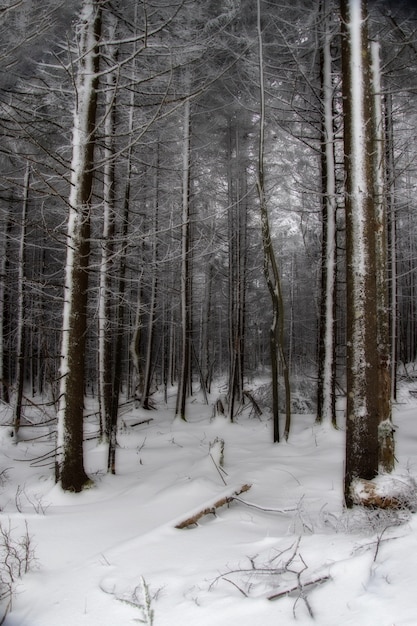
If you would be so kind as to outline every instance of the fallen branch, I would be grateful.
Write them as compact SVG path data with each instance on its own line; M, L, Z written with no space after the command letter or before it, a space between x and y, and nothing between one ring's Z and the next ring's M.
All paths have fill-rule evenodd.
M321 584L327 581L332 577L326 575L313 580L306 583L301 584L297 584L297 585L278 593L271 595L267 599L271 601L287 596L295 592L301 592L305 589L312 586Z
M258 404L252 395L249 391L243 391L243 395L248 398L251 403L256 416L259 417L262 415L262 411Z
M150 419L147 419L136 422L135 422L128 425L133 428L134 427L139 425L148 424L152 421L153 421L153 418L148 418Z
M268 508L252 503L245 501L238 497L235 497L236 500L242 504L247 505L245 506L251 507L264 512L270 512L282 514L293 512L295 512L299 510L298 506L293 508L283 509Z
M199 511L190 517L176 525L175 528L181 529L186 528L193 525L197 525L199 519L205 516L210 514L215 515L217 509L227 504L229 504L234 500L241 494L249 490L252 485L244 484L239 489L235 491L230 495L224 497L220 499L215 502L210 506L203 509Z

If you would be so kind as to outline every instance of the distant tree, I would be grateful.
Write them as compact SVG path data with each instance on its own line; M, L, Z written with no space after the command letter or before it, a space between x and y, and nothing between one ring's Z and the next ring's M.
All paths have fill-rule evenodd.
M260 106L259 137L257 177L257 187L259 199L263 252L263 270L271 300L272 310L272 319L270 331L270 349L273 407L273 442L278 442L280 437L279 430L278 372L280 364L283 372L285 390L285 408L286 416L284 430L284 438L288 440L291 420L291 394L289 372L284 343L284 304L280 273L271 237L271 230L265 189L264 153L265 149L265 96L263 58L263 44L261 18L261 2L257 0L257 27L259 58Z
M27 221L30 181L30 166L27 162L24 179L22 205L18 260L17 313L17 341L16 354L17 358L16 367L16 382L14 414L14 432L17 443L18 432L20 428L22 409L22 405L25 377L25 341L26 337L25 304L26 295L25 290L25 272Z

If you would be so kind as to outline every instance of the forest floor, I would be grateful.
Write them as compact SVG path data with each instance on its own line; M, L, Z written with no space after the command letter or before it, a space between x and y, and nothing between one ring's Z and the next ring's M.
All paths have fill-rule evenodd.
M417 517L407 510L387 511L355 507L347 512L342 503L344 432L325 425L314 425L314 415L294 415L289 441L273 445L271 422L266 415L255 416L248 405L232 424L196 398L190 402L188 423L173 419L174 394L167 405L155 398L157 409L148 412L126 404L118 437L117 476L106 474L106 447L97 440L97 418L93 413L86 421L86 468L95 485L81 494L64 493L54 482L52 455L55 443L47 425L24 426L17 446L10 435L10 412L4 405L0 413L0 537L2 589L13 588L13 600L3 624L10 626L125 626L136 623L158 626L275 626L279 624L305 626L415 626L417 622ZM398 464L395 474L398 480L417 479L417 399L409 393L417 384L403 384L394 413ZM37 425L46 418L35 407L25 407L26 419ZM215 510L182 529L175 527L207 509ZM0 624L8 602L4 599L0 607ZM235 493L250 487L231 500Z

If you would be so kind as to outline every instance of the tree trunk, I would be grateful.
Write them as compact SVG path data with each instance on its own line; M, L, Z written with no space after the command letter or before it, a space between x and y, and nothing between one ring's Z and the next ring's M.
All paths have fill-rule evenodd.
M327 14L327 4L324 0L321 5L325 22L323 26L324 32L321 53L321 82L323 109L321 158L322 180L322 260L319 334L318 381L317 422L329 421L336 427L336 407L335 398L336 376L336 223L336 182L335 169L333 95L334 91L332 79L331 39Z
M377 309L374 192L374 176L372 160L372 97L370 85L370 65L366 19L366 2L359 0L341 0L342 30L342 60L345 168L345 189L347 276L347 410L345 488L345 498L347 506L353 505L351 488L356 478L373 479L378 471L378 433L379 413L377 331Z
M78 72L76 79L77 97L74 114L73 147L69 204L68 233L62 338L60 403L58 415L58 443L57 476L64 490L79 492L88 481L83 462L83 405L85 382L85 354L87 323L88 274L90 246L90 208L93 178L94 150L94 136L97 104L98 66L97 44L100 37L101 17L100 4L95 0L84 0L80 23L80 54Z
M389 298L390 302L389 308L390 314L390 354L391 374L390 378L391 382L391 401L396 400L397 384L397 362L398 358L397 341L397 331L398 327L397 316L398 312L397 291L397 243L396 220L396 204L395 199L396 195L395 182L396 178L395 173L394 145L393 128L392 101L392 94L385 95L385 139L387 203L388 233L389 246L388 269L390 284Z
M394 432L391 416L390 343L390 333L387 278L387 222L385 194L386 180L385 168L384 127L382 111L381 78L379 51L379 43L371 42L373 106L373 162L376 250L377 325L378 360L379 390L379 465L381 470L391 472L394 468L395 461Z
M260 100L259 142L257 182L257 188L260 208L263 246L263 270L271 300L273 316L270 331L271 372L272 382L273 410L273 442L279 442L279 404L278 381L279 363L281 363L283 372L285 391L285 403L286 417L284 429L284 438L288 440L291 420L291 394L289 372L284 349L284 307L280 275L272 243L268 212L266 204L264 172L264 163L265 99L263 57L263 51L260 0L257 0L257 27L259 54Z
M0 305L1 345L0 352L1 362L0 366L1 370L1 376L0 380L1 390L0 397L7 405L10 401L10 350L6 339L10 332L11 315L10 294L10 287L7 282L10 266L10 247L12 227L13 222L12 217L13 213L11 207L7 213L3 246L2 245L1 270L1 292Z
M190 355L191 318L190 301L190 252L191 248L190 225L190 111L190 103L188 99L184 105L183 134L183 168L182 191L182 215L181 238L181 266L180 285L181 301L181 354L176 413L182 420L186 420L186 400L188 393L191 362Z
M99 371L99 402L101 431L105 433L106 440L109 442L112 416L113 376L113 335L111 327L111 305L112 299L111 278L110 274L113 263L115 224L115 176L114 143L116 120L116 70L108 72L106 76L105 99L106 112L104 127L104 160L103 183L103 226L99 289L99 349L98 353ZM105 19L108 23L106 35L111 43L115 38L117 21L110 11ZM114 45L110 45L107 54L110 63L114 66L117 58L116 50Z
M149 306L148 325L146 352L144 371L143 388L141 402L143 408L149 410L151 407L150 402L152 375L154 360L156 307L157 301L158 275L158 239L159 217L159 144L157 141L157 152L155 161L154 192L155 196L154 201L153 221L152 264L151 290Z
M18 272L18 290L17 313L17 333L16 356L16 391L14 411L14 432L15 440L17 443L21 420L25 370L25 334L26 326L24 317L25 315L25 257L27 217L29 193L30 175L30 166L27 162L24 180L21 222L21 229L19 247Z

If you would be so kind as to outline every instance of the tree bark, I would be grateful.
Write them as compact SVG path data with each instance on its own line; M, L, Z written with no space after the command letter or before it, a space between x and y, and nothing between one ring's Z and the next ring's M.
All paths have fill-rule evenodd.
M184 105L183 132L183 167L182 190L182 215L181 238L181 273L180 277L181 311L181 352L179 378L176 408L176 413L182 420L186 420L186 400L189 389L191 361L190 356L191 345L190 340L191 334L190 269L190 251L191 247L190 224L190 134L191 125L190 118L190 103L188 99Z
M317 422L329 421L336 427L336 405L335 398L336 376L336 216L336 183L335 168L333 94L331 46L331 35L329 31L327 12L328 8L327 2L323 1L321 6L324 18L323 28L324 32L321 53L321 85L323 108L321 155L322 183L322 260L319 332L318 379Z
M98 361L100 424L108 442L111 429L112 413L113 379L113 335L111 327L111 303L112 299L111 278L111 270L113 263L115 224L115 170L114 149L116 118L116 93L117 89L116 70L108 72L106 76L105 95L105 102L106 110L104 128L104 160L103 183L103 224L99 292L99 342ZM110 11L106 19L108 23L106 36L111 44L107 53L110 64L115 66L117 58L117 53L112 42L115 38L117 21Z
M97 44L100 38L101 20L100 3L95 0L84 0L80 22L80 57L76 85L77 91L74 115L72 163L69 203L68 231L62 336L60 405L58 415L58 443L57 476L64 490L80 492L89 480L84 470L83 453L83 418L85 378L85 355L87 324L88 278L90 244L90 212L93 177L98 76L98 59Z
M283 372L285 391L285 405L286 417L284 429L284 438L288 440L291 420L291 394L289 372L284 349L284 306L280 275L272 243L270 226L265 194L264 164L265 99L262 33L260 0L257 0L257 26L259 53L260 99L260 122L258 158L257 187L261 218L263 250L263 271L271 299L272 309L272 320L270 332L271 375L272 381L273 411L273 442L279 442L279 402L278 383L279 363L281 363Z
M341 0L342 32L342 63L344 130L345 176L347 313L347 410L345 484L345 498L347 506L353 505L351 487L356 478L373 479L378 471L378 431L379 415L377 329L377 300L376 277L374 189L372 119L372 97L370 85L370 65L366 19L366 2L362 0Z
M387 213L385 188L386 184L384 138L385 134L382 110L380 56L380 48L379 43L374 41L371 45L371 61L373 108L373 167L374 189L376 253L377 323L379 394L379 466L382 471L390 472L394 469L395 459L394 431L392 423L391 409L390 328L389 320L387 254L388 239L387 234Z

